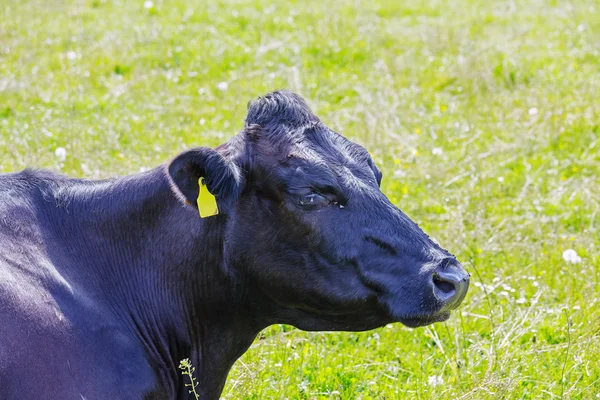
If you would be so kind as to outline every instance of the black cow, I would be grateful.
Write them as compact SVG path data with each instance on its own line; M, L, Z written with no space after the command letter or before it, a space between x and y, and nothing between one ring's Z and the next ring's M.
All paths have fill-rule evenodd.
M190 396L178 368L180 360L189 357L195 367L201 399L218 399L232 364L244 353L260 330L274 323L290 324L304 330L369 330L395 321L414 327L445 320L465 297L470 278L453 256L432 241L378 189L382 175L365 149L324 126L298 95L280 90L250 104L243 131L216 149L201 147L180 154L169 164L144 173L100 182L72 179L45 171L29 170L0 176L0 399L184 399ZM218 214L201 219L196 206L200 187L208 203L216 195ZM213 214L203 202L204 214Z

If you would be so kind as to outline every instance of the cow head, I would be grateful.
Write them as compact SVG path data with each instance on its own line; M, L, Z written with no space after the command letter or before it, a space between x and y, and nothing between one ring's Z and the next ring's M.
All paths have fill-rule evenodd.
M209 191L216 195L221 213L226 215L225 250L226 264L259 291L272 306L272 322L288 323L307 330L366 330L396 321L412 327L443 321L462 301L468 289L469 277L455 257L437 245L412 221L389 201L379 188L383 176L366 150L326 127L309 109L303 99L293 93L281 91L269 94L249 104L244 131L217 149L199 148L180 154L169 166L169 173L177 191L188 204L195 206L198 193L198 177L205 177Z

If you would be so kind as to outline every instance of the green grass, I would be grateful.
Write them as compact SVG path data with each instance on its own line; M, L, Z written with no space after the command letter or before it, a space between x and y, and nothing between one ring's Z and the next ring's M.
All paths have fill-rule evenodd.
M454 252L472 274L474 283L460 311L445 323L414 330L395 325L364 333L305 333L284 325L266 329L233 369L224 394L225 399L499 399L594 399L600 391L600 242L598 233L600 188L600 4L595 0L459 1L419 0L408 2L389 0L323 2L246 0L217 2L157 1L149 9L140 1L82 1L2 0L0 12L0 171L13 171L29 166L45 167L72 175L96 178L130 173L162 163L189 146L219 144L240 130L248 99L278 88L291 88L306 97L317 114L331 127L368 148L384 172L383 192L445 247ZM561 253L571 247L583 258L580 264L566 264ZM58 146L67 150L64 162L54 154Z

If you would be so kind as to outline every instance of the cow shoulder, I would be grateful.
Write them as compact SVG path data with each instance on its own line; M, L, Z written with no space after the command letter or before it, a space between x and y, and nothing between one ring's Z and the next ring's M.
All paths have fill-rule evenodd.
M51 291L34 280L15 284L14 277L6 273L6 265L0 264L0 347L0 382L9 382L16 398L42 398L49 399L84 398L142 399L146 394L157 390L160 386L141 344L122 323L100 304L96 303L86 295L66 286L60 286L53 282ZM36 376L34 381L19 380L23 376ZM53 371L49 375L44 371Z
M0 338L0 382L5 398L43 398L47 399L84 398L141 399L148 394L160 389L156 376L147 359L142 345L104 303L98 301L78 282L70 279L60 272L79 266L55 265L46 252L45 226L42 222L44 213L50 212L44 186L59 185L62 178L42 177L31 170L20 173L0 176ZM31 380L22 380L23 376L36 377Z

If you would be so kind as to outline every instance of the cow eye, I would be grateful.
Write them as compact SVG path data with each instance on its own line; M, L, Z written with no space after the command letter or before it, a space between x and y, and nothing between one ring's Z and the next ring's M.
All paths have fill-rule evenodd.
M331 204L330 199L318 193L313 192L299 196L298 201L298 205L302 208L308 210L312 210L325 207Z

